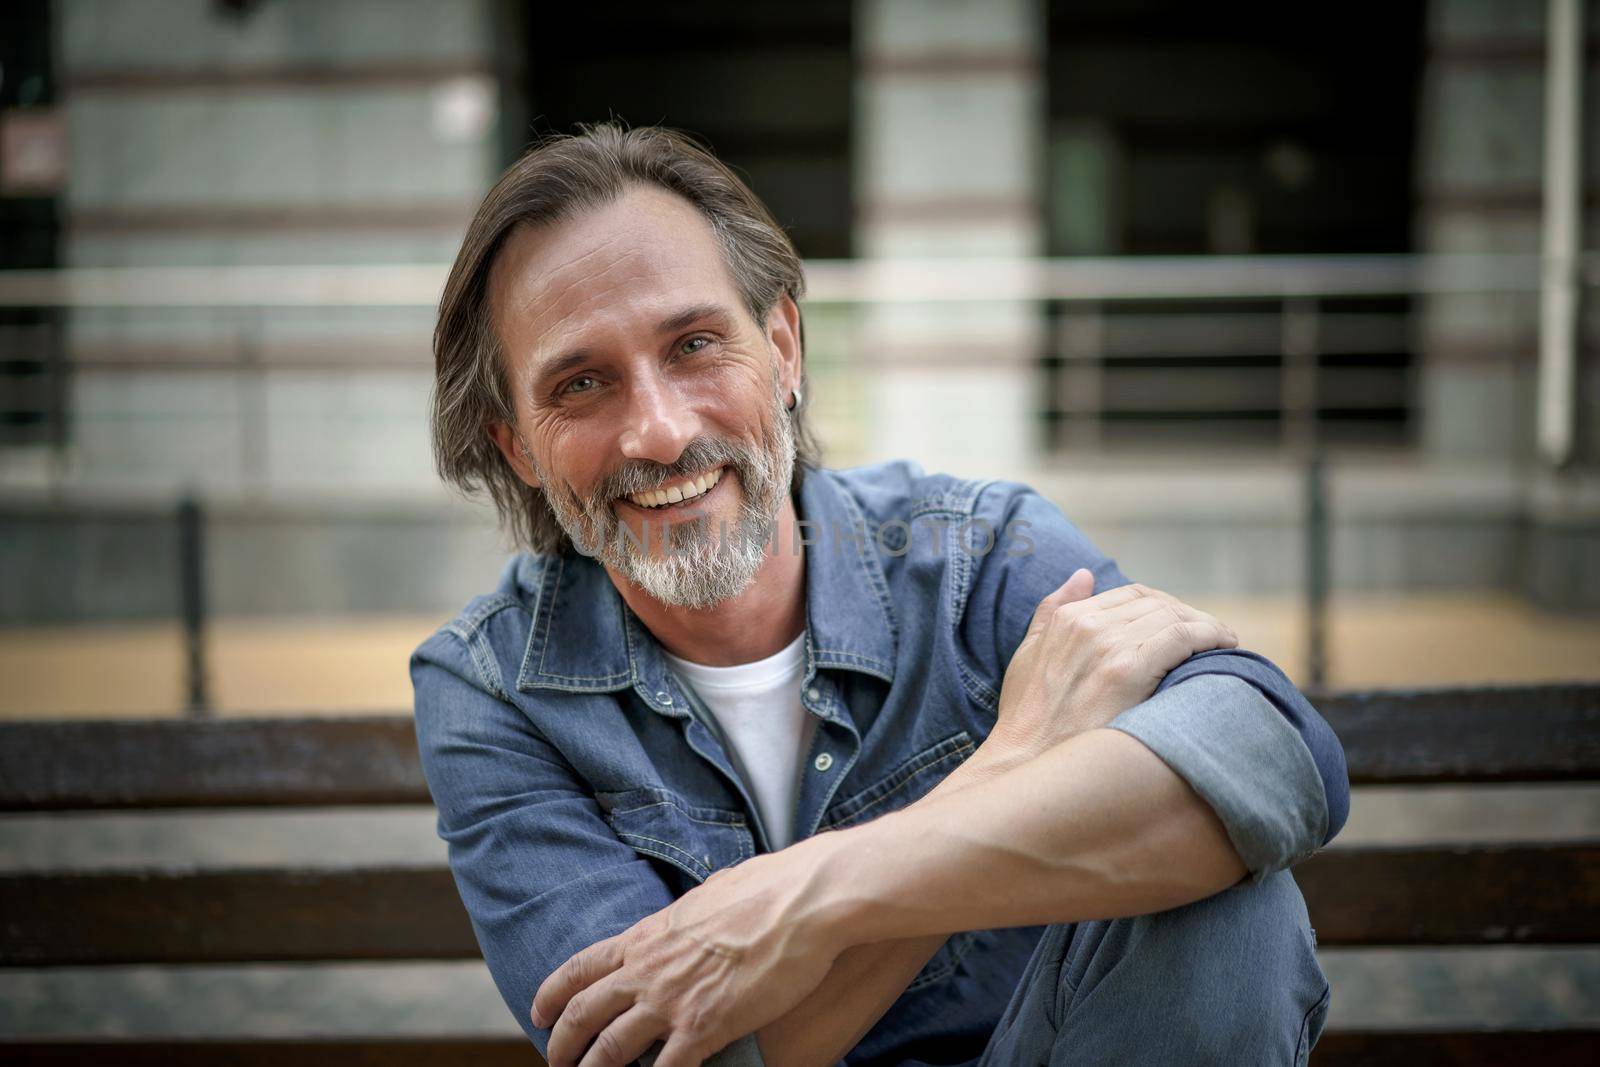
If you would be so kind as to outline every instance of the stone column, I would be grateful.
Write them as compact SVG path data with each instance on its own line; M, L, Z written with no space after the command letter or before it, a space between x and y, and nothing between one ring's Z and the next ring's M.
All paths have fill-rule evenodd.
M1041 173L1045 131L1044 12L1036 0L857 0L856 253L867 259L1028 257L1040 254L1044 236ZM1024 303L947 301L939 304L870 305L860 313L859 355L867 398L867 459L911 457L931 469L1015 477L1039 455L1041 436L1038 359L1042 342L1042 309Z

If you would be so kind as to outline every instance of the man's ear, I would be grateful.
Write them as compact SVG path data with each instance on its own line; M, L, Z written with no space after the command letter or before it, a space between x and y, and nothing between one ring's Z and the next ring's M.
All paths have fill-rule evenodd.
M504 422L496 420L489 423L485 429L503 456L517 474L519 478L532 488L540 488L540 482L531 464L521 452L521 443L512 428Z
M786 403L791 392L799 388L803 375L803 352L801 338L800 313L796 303L787 292L781 294L769 312L767 323L767 333L776 350L779 366L779 379Z

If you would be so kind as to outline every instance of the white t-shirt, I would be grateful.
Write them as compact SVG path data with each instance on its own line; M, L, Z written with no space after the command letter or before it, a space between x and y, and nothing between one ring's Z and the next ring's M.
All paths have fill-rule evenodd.
M694 663L664 652L669 663L715 718L733 752L733 760L745 775L745 783L757 805L773 851L791 844L800 760L809 748L817 721L801 704L801 684L804 674L805 633L771 657L735 666L717 667Z

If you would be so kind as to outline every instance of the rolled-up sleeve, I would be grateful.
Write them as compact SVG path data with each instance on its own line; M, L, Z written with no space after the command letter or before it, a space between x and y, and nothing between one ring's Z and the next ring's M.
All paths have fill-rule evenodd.
M1347 770L1342 746L1328 724L1281 670L1261 655L1240 648L1200 652L1169 672L1150 699L1125 711L1112 725L1149 746L1216 811L1254 879L1297 861L1332 839L1347 819L1349 800ZM973 513L1003 533L995 549L975 565L963 625L965 647L993 677L1001 677L1025 634L1036 605L1081 566L1094 573L1096 594L1129 583L1121 569L1051 503L1018 482L997 482L983 489Z
M617 837L578 774L521 710L501 698L501 680L482 675L493 664L487 655L473 656L468 639L442 630L418 648L411 658L416 730L423 772L438 812L437 830L447 845L450 868L485 961L503 1000L542 1056L546 1054L551 1030L533 1026L530 1014L534 994L546 978L576 952L622 931L673 902L671 891L647 861ZM706 1062L727 1067L762 1064L754 1035L745 1036Z
M1233 675L1203 674L1166 688L1116 717L1108 726L1133 736L1166 762L1217 814L1253 880L1293 864L1315 849L1326 837L1327 805L1316 765L1298 733L1256 687Z

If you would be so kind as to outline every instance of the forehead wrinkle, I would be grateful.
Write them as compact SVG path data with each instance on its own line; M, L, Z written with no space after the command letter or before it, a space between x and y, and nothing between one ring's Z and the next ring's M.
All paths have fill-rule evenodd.
M563 287L563 295L576 285L606 280L604 288L583 295L576 305L560 312L558 316L542 328L535 344L536 365L561 356L575 348L581 348L585 328L627 330L636 326L641 335L660 331L663 315L670 310L684 307L686 302L697 307L722 306L720 301L707 299L699 288L669 276L674 271L650 268L646 277L659 280L658 290L629 300L612 300L618 291L633 288L639 284L640 278L628 276L606 277L627 264L619 260L597 275L572 280ZM587 320L574 325L573 320L581 317ZM630 253L626 259L641 258L635 253ZM681 296L688 289L687 298Z
M618 239L614 236L607 239L602 245L589 249L576 257L549 269L541 271L525 281L523 298L519 302L521 311L534 316L543 308L555 310L574 286L596 279L602 279L638 256L637 249L625 248L621 254L607 263L591 271L584 268L585 262L606 252L608 245L617 243Z
M619 278L598 291L587 295L574 307L564 310L552 321L542 327L535 345L537 365L575 348L587 347L581 341L587 331L625 330L630 322L653 327L660 314L651 314L664 303L653 295L643 299L635 306L612 300L613 295L629 286L633 279ZM536 365L535 373L541 373Z
M583 220L570 219L554 224L555 248L523 245L520 255L495 264L501 284L495 286L495 312L507 328L504 333L522 335L520 348L532 358L518 361L526 372L536 376L545 361L583 346L583 323L574 328L573 319L591 314L600 328L619 326L628 316L654 316L640 328L655 330L664 308L683 306L675 297L687 287L698 289L687 303L707 302L697 273L708 264L732 286L726 262L707 226L686 242L681 235L658 233L651 225L612 218L594 230L576 231L588 240L567 260L539 269L563 243L560 231ZM657 221L666 221L681 208L694 210L662 195L634 200L639 212ZM636 287L653 282L648 300L616 300L619 290ZM688 263L684 254L692 244L695 248ZM700 263L704 253L711 256L711 264ZM598 285L592 292L574 290ZM616 206L598 209L602 215ZM706 223L696 215L700 228Z

